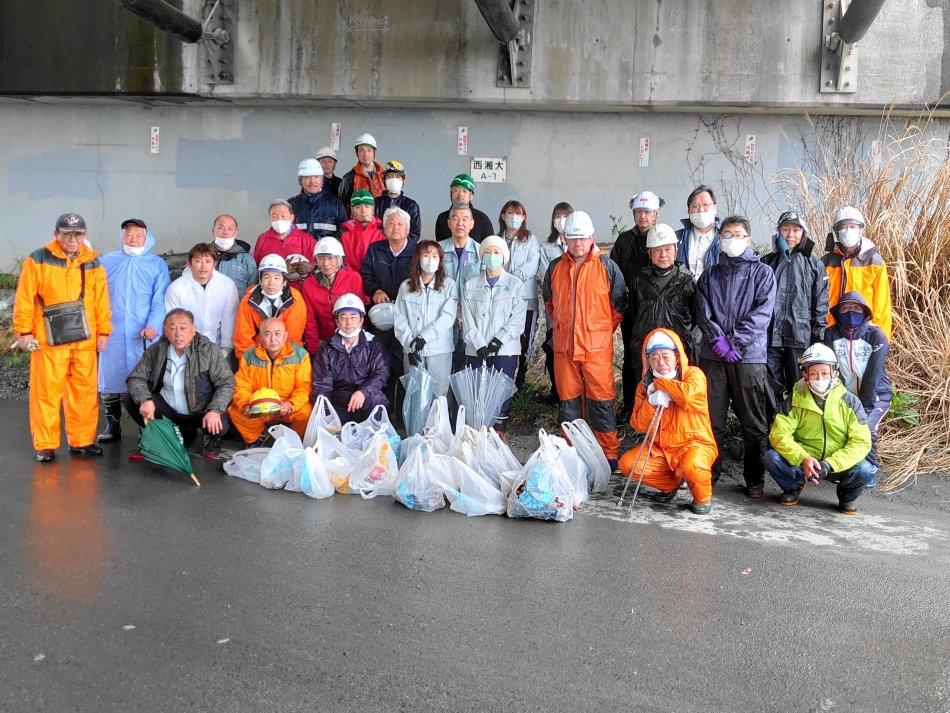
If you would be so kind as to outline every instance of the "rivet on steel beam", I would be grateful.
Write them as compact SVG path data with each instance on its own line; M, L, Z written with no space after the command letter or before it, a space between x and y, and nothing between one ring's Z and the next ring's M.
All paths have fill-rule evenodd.
M526 77L525 75L521 75L518 77L518 81L523 83L526 79Z
M503 74L501 77L501 80L504 81L508 81L509 79L508 75L507 74Z
M833 86L833 82L830 80L828 81L826 81L826 86Z
M833 25L834 23L834 19L829 19L828 22L829 25Z
M827 6L827 9L831 10L835 6L831 3L830 2Z
M832 64L828 64L826 67L827 70L831 70L833 69L833 65Z
M851 83L849 82L845 82L844 86L847 87L851 86Z
M845 69L845 71L851 71L851 67L850 66L846 66Z

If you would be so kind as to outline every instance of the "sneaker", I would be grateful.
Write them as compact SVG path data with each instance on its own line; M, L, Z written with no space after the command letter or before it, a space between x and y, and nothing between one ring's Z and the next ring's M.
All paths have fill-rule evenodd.
M842 514L849 515L856 515L858 511L856 506L855 501L851 501L839 500L838 509Z
M220 436L214 436L209 434L205 434L202 452L203 457L210 459L216 459L220 454L221 447L220 444L221 439Z
M652 501L659 503L664 504L672 502L676 497L678 493L678 488L674 488L673 490L667 493L660 491L656 493L652 496Z
M262 435L252 442L246 443L245 444L246 449L260 448L266 440L267 436L266 435Z
M623 473L619 467L619 461L616 459L608 459L608 463L612 474L616 475L620 475Z
M103 449L97 445L93 444L77 447L69 446L68 451L73 454L87 456L101 456L103 453Z
M798 504L801 492L805 489L805 484L803 483L798 486L790 490L785 490L779 498L778 502L785 506L794 506Z
M39 462L52 462L55 458L55 451L52 449L44 449L36 451L36 460Z
M711 501L704 503L698 503L697 501L693 500L690 506L691 511L695 514L701 515L705 515L710 513L712 505Z
M745 489L745 493L749 498L754 499L759 499L763 497L764 493L764 486L747 486Z

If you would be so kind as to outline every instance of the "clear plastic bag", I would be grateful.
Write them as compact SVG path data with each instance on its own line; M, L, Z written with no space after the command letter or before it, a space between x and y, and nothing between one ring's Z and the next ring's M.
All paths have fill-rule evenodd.
M541 439L547 439L547 443L553 448L557 455L557 465L567 476L573 486L575 497L575 505L579 505L589 499L588 478L588 468L577 452L564 438L547 434L542 431Z
M513 484L507 503L507 513L509 517L528 518L562 521L568 521L572 519L575 508L575 494L574 487L559 460L559 454L543 429L539 434L541 445L524 466Z
M343 445L355 451L364 452L368 447L369 443L375 434L381 431L385 431L395 452L399 453L401 438L392 425L384 406L378 405L373 410L366 420L360 423L350 422L344 425L342 429L340 439Z
M507 496L510 491L514 477L511 473L517 473L522 467L521 463L515 458L507 444L500 437L494 429L488 429L483 427L479 432L474 451L475 460L477 464L476 470L488 479L497 488Z
M588 487L591 493L603 492L607 490L611 473L611 468L603 451L588 423L581 418L571 422L563 422L561 426L572 446L576 449L577 453L588 469Z
M320 394L314 403L303 441L304 447L313 447L316 443L317 429L322 428L332 435L337 436L341 433L341 419L327 397Z
M317 434L317 442L315 448L316 453L320 458L326 471L330 483L337 492L346 493L350 476L356 469L361 459L361 454L346 447L335 437L328 432L321 428Z
M274 439L274 443L266 457L262 460L260 486L270 489L282 489L293 479L293 467L296 460L302 457L303 446L300 437L293 430L282 424L278 424L269 428L269 432ZM291 489L296 488L293 483Z
M394 485L394 497L409 509L430 512L445 507L445 487L434 478L434 455L430 443L424 442L417 447L401 466Z
M433 449L442 454L446 453L454 440L454 436L448 408L447 398L443 396L436 399L430 407L423 434L426 437L432 439Z
M305 447L303 455L294 466L295 474L299 467L300 473L298 479L300 491L309 496L317 499L321 499L333 496L334 488L330 481L323 461L312 447Z
M485 477L456 459L445 455L433 455L432 464L438 474L436 481L445 489L445 496L450 502L450 508L454 511L470 516L479 516L493 514L499 515L506 512L506 496Z
M398 473L398 460L385 431L379 431L371 440L367 450L349 478L347 493L358 493L365 499L371 499L379 495L392 495L396 477Z
M225 472L230 476L241 478L260 485L262 463L264 459L270 452L271 448L254 448L234 453L232 457L223 467Z

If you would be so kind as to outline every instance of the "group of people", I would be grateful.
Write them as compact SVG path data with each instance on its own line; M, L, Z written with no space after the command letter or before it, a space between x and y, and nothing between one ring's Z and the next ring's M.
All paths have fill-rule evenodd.
M248 447L262 444L269 424L283 422L303 434L316 399L325 395L344 422L363 419L379 404L397 410L399 377L416 365L432 375L437 397L448 394L450 375L468 366L498 369L522 389L542 303L548 318L544 350L560 422L586 417L614 472L640 478L670 501L683 479L691 485L694 512L709 512L730 405L742 426L746 493L761 498L766 468L783 489L782 504L794 505L806 481L818 476L837 481L843 513L875 478L877 425L887 410L891 393L884 366L891 326L886 267L864 231L864 218L852 207L838 212L827 253L819 262L804 222L794 211L780 216L771 253L762 258L753 250L750 223L738 215L719 220L713 189L701 185L689 196L682 230L657 222L663 200L646 190L631 200L635 226L619 236L609 256L598 247L591 217L563 202L553 208L548 236L540 241L529 229L525 205L512 199L501 207L496 225L472 204L476 185L467 173L449 183L450 208L436 219L433 239L423 239L419 206L403 193L407 172L399 161L377 164L375 138L365 133L356 140L357 165L337 179L335 153L327 147L298 165L299 195L269 205L270 228L251 246L238 239L238 222L229 214L214 218L211 241L191 247L183 274L173 282L144 220L122 221L118 249L101 256L89 246L82 216L66 214L57 219L53 239L23 261L14 314L19 347L32 349L30 415L37 460L50 462L59 446L60 406L64 407L70 452L101 455L100 443L120 438L122 405L141 428L151 418L170 418L189 436L204 430L203 454L215 458L232 423ZM614 333L619 325L624 346L622 419L653 438L620 460L614 377ZM105 430L96 437L96 393L105 413ZM503 405L494 428L504 435L510 400Z

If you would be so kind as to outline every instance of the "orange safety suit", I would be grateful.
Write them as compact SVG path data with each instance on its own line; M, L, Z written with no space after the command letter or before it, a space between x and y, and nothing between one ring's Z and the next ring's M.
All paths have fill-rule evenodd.
M592 430L608 459L617 459L619 451L615 409L616 392L613 369L613 334L622 320L626 305L625 283L620 268L595 245L583 263L577 263L568 252L549 265L542 289L553 334L554 371L560 397L559 422L572 421L585 415L589 418Z
M112 328L105 269L101 266L97 253L84 244L74 258L67 258L56 238L23 260L14 306L13 327L17 335L33 334L41 347L30 355L30 424L35 450L57 449L61 441L60 406L65 414L65 427L69 446L78 447L94 444L98 419L98 382L97 337L110 335ZM85 290L83 299L91 337L82 341L54 346L48 343L40 298L47 307L79 299L82 288L82 271L85 275Z
M829 309L835 306L844 294L850 291L857 291L864 297L872 311L874 324L881 328L890 341L892 337L892 309L887 267L876 247L868 238L862 238L859 252L853 258L845 258L837 242L833 251L827 253L821 258L829 278ZM835 324L834 317L829 313L828 326Z
M647 447L649 437L638 447L627 452L620 461L621 471L629 477L638 478L643 471L643 483L667 494L677 488L682 479L688 483L694 500L699 504L708 503L712 497L711 468L718 455L708 410L706 376L700 368L689 365L687 354L678 335L670 329L655 329L644 340L642 357L643 371L647 379L652 379L652 372L646 358L645 349L649 339L659 331L670 338L678 349L680 377L676 379L657 378L652 382L656 388L669 394L672 401L660 417L659 429L648 456L640 459L636 473L633 468L642 449ZM630 421L631 426L642 433L646 433L657 408L649 403L646 385L642 381L637 387L634 409Z
M262 301L266 299L260 285L256 285L244 295L238 306L233 337L235 356L238 360L249 350L259 343L259 330L261 324L267 317L261 306ZM278 298L278 305L275 317L281 319L286 325L289 341L302 346L307 320L307 312L305 303L301 294L295 287L285 284Z
M303 438L312 410L310 399L312 375L310 356L303 347L288 341L272 361L263 346L258 345L244 354L235 377L235 390L232 402L228 409L228 415L246 443L253 443L264 431L265 427L277 423L286 423ZM261 388L270 388L277 392L281 400L292 403L292 411L288 416L252 417L244 414L244 407L250 403L252 395Z

